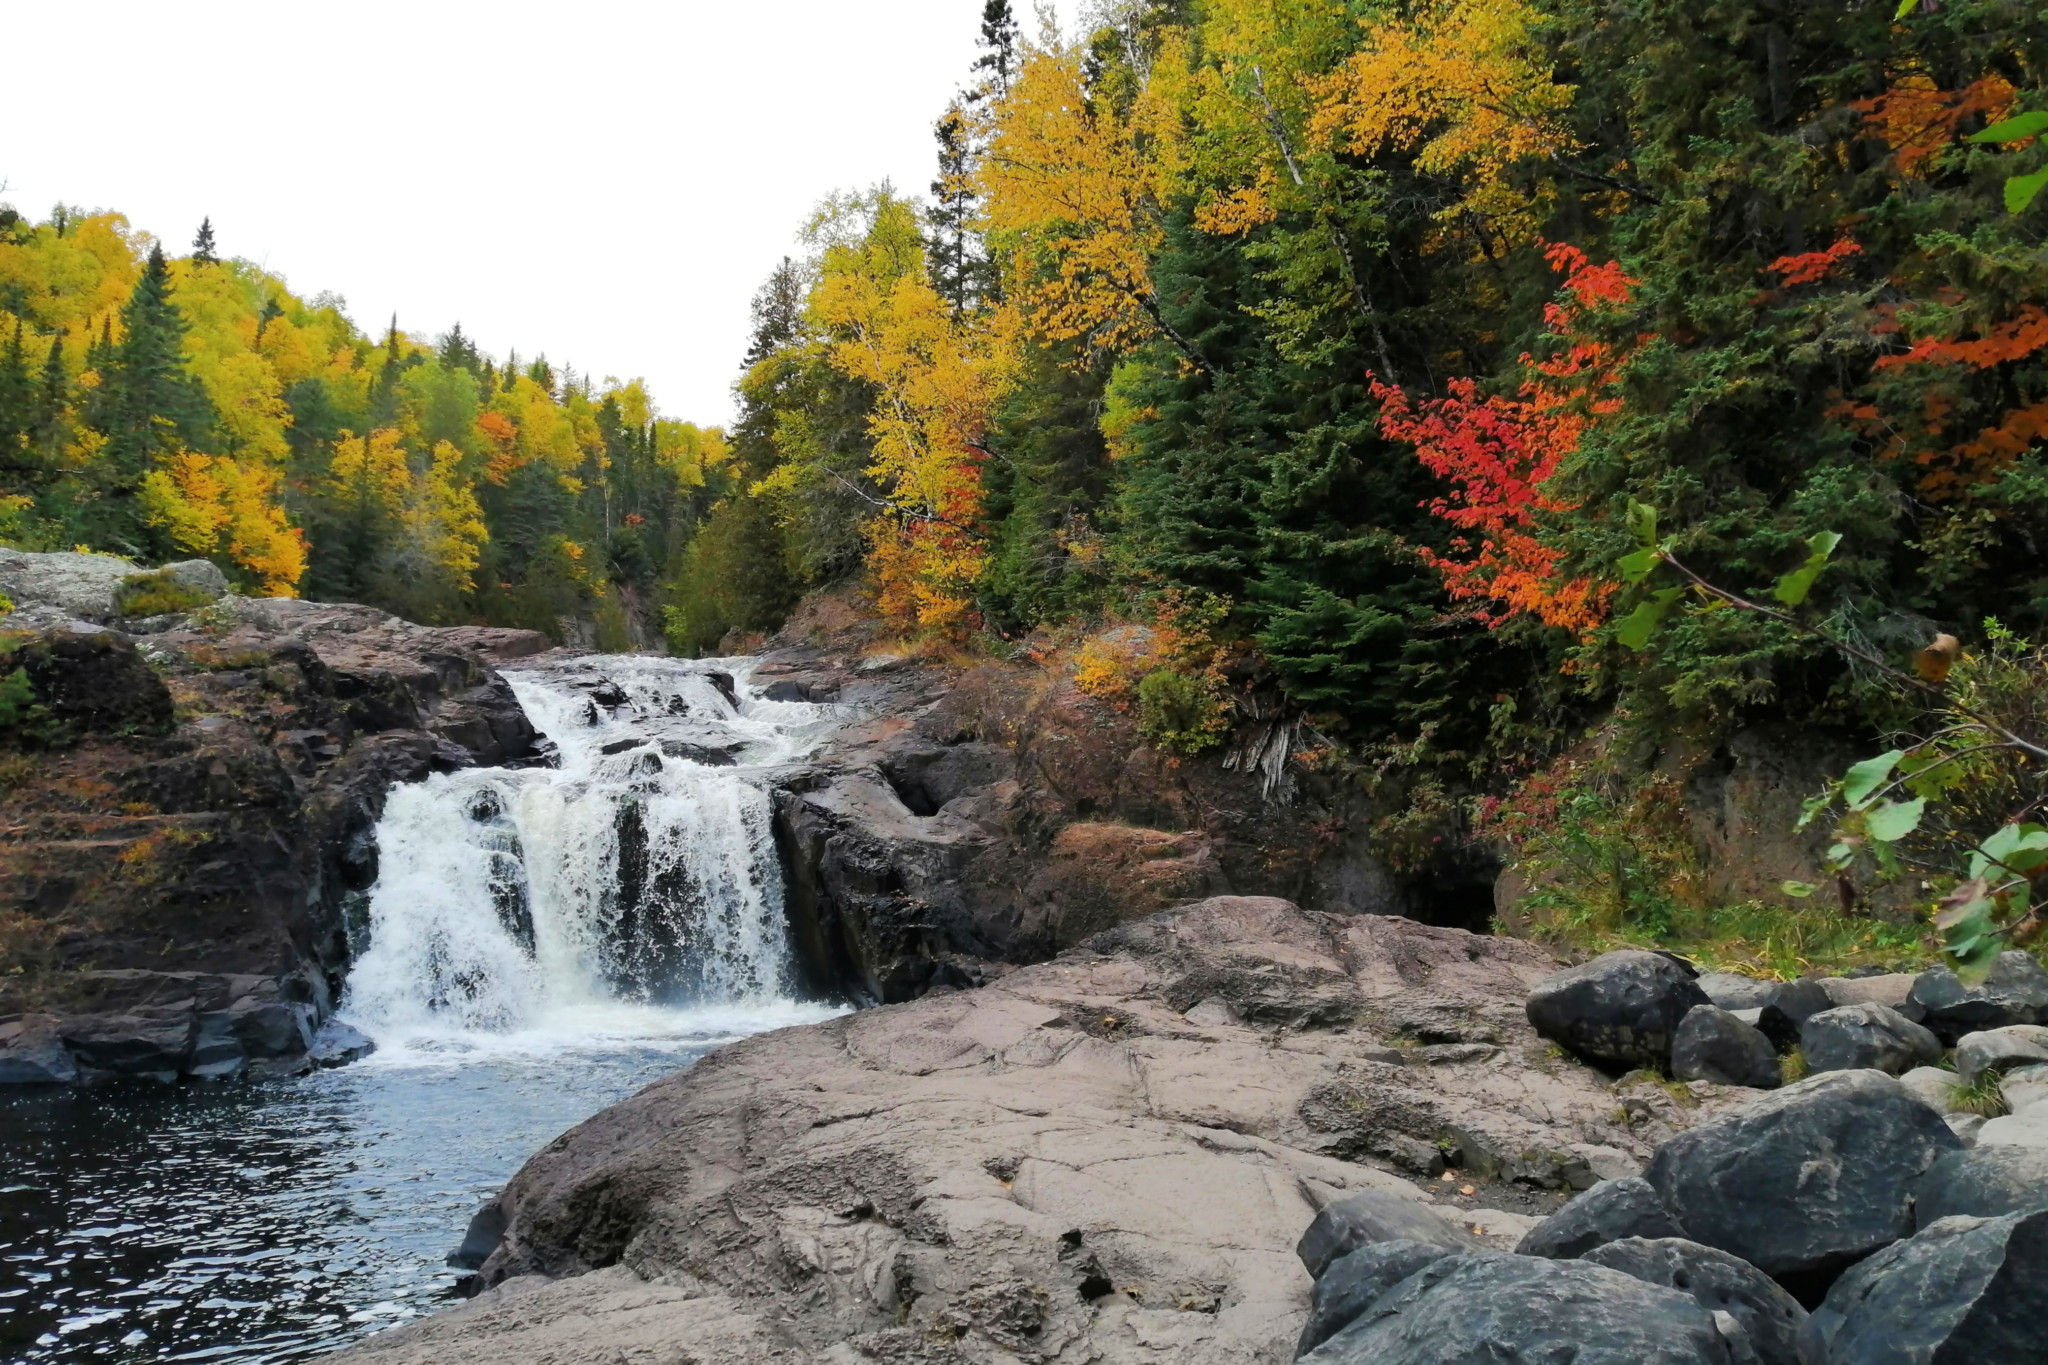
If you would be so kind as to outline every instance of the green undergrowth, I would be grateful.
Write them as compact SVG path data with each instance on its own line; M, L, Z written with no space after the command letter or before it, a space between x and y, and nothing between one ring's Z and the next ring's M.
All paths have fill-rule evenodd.
M189 612L208 605L214 600L212 595L184 582L166 569L128 575L115 590L115 606L123 617L135 618Z
M1788 980L1804 976L1838 975L1862 966L1917 971L1932 962L1935 949L1925 941L1925 926L1841 914L1812 907L1788 909L1756 900L1737 904L1673 908L1649 921L1587 913L1587 907L1554 905L1532 909L1524 934L1559 948L1589 955L1626 947L1663 949L1683 955L1705 969Z

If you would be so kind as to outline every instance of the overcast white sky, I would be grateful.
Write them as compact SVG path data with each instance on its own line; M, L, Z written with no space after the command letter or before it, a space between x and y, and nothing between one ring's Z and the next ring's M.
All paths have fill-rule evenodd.
M933 174L931 125L968 72L978 33L981 0L675 0L671 3L376 0L314 5L297 0L101 0L100 4L6 6L10 125L0 135L0 170L8 203L40 219L55 202L117 209L182 253L204 215L212 218L222 254L249 258L286 277L296 293L339 292L359 326L377 332L394 311L406 332L437 335L456 321L495 357L512 347L600 375L645 376L664 414L698 422L727 421L751 295L825 192L888 180L922 195Z

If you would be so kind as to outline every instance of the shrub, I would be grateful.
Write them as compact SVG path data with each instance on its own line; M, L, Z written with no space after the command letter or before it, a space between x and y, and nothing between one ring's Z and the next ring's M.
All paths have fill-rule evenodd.
M1187 757L1218 744L1228 728L1229 699L1223 692L1219 678L1210 673L1192 674L1162 668L1145 676L1137 687L1140 732L1170 752Z
M115 607L123 617L144 617L193 611L212 603L213 596L184 582L166 569L128 575L115 590Z

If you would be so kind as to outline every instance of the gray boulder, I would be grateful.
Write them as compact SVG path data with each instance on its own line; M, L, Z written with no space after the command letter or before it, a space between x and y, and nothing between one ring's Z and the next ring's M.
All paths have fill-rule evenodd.
M86 1016L64 1021L62 1039L84 1073L172 1081L183 1071L195 1036L197 1018L192 1000L164 1006L142 1006L127 1014Z
M54 1016L27 1015L0 1023L0 1085L37 1084L73 1084L80 1078L77 1067L59 1034L59 1022Z
M2024 1111L1989 1119L1977 1130L1978 1146L2016 1146L2048 1150L2048 1107L2036 1106Z
M1742 1109L1674 1136L1659 1147L1645 1175L1690 1238L1741 1257L1784 1282L1788 1276L1827 1278L1852 1262L1912 1232L1912 1186L1936 1160L1964 1145L1935 1112L1881 1071L1827 1072L1755 1099Z
M1682 1238L1646 1239L1634 1238L1607 1243L1586 1253L1584 1261L1614 1269L1647 1283L1686 1291L1709 1313L1726 1312L1741 1323L1759 1365L1798 1365L1798 1337L1809 1315L1790 1294L1755 1266L1728 1253Z
M1692 969L1673 958L1646 950L1614 951L1544 980L1532 991L1526 1006L1527 1017L1538 1033L1583 1058L1620 1067L1665 1066L1678 1025L1695 1006L1711 1003L1696 981Z
M0 550L0 590L19 607L42 605L58 608L71 617L100 621L112 619L116 614L115 594L122 581L139 570L129 559L92 553L38 553Z
M2025 951L2011 950L2002 953L1982 983L1967 988L1949 967L1937 967L1921 974L1911 990L1910 1001L1924 1012L1923 1022L1947 1044L1954 1045L1964 1034L2018 1024L2048 1024L2048 972Z
M2008 1107L2013 1114L2018 1115L2048 1103L2048 1065L2035 1064L2013 1068L2003 1073L2001 1080L2002 1093Z
M1655 1286L1599 1265L1490 1253L1445 1257L1409 1275L1344 1329L1302 1359L1315 1365L1462 1365L1466 1362L1570 1362L1574 1365L1730 1365L1754 1356L1739 1356L1712 1316L1687 1293Z
M1454 1249L1473 1249L1482 1243L1417 1200L1383 1190L1364 1190L1329 1203L1319 1212L1297 1244L1296 1252L1312 1277L1319 1277L1334 1260L1368 1244L1402 1240L1438 1245Z
M330 1019L315 1032L307 1056L312 1065L318 1068L333 1068L349 1064L373 1053L377 1047L374 1041L359 1030L339 1020Z
M1820 983L1834 1006L1870 1003L1882 1004L1897 1010L1918 1022L1919 1008L1910 1003L1911 990L1918 979L1917 973L1888 973L1863 976L1821 979Z
M1944 1115L1954 1112L1954 1092L1960 1079L1956 1073L1933 1066L1920 1066L1903 1073L1899 1078L1901 1085L1923 1102Z
M1345 1327L1407 1277L1426 1266L1459 1252L1441 1245L1403 1240L1366 1245L1335 1260L1315 1282L1310 1317L1297 1344L1296 1357L1306 1354Z
M1957 1072L1963 1081L1971 1082L1987 1071L2005 1071L2011 1068L2048 1062L2048 1027L2037 1025L2012 1025L1998 1028L1973 1032L1962 1036L1955 1045L1955 1063Z
M1801 1027L1800 1038L1809 1073L1844 1070L1876 1069L1894 1075L1940 1060L1944 1048L1932 1032L1883 1004L1866 1003L1834 1007L1810 1016Z
M1715 1006L1728 1011L1735 1011L1762 1008L1778 983L1735 974L1734 973L1701 973L1696 982Z
M1948 1154L1937 1160L1913 1187L1916 1226L1924 1229L1940 1219L1958 1215L1985 1218L2048 1208L2048 1149L1993 1145Z
M1780 1051L1787 1051L1800 1044L1800 1029L1808 1018L1835 1006L1822 982L1815 980L1799 980L1790 982L1778 983L1763 1006L1757 1025Z
M1654 1188L1642 1177L1605 1181L1578 1195L1529 1231L1515 1248L1518 1254L1557 1259L1576 1258L1605 1243L1630 1238L1660 1239L1681 1237L1685 1234Z
M2048 1360L2048 1210L1987 1219L1956 1216L1939 1220L1909 1239L1885 1248L1844 1274L1810 1318L1801 1342L1805 1365L2011 1365Z
M1677 1079L1765 1089L1776 1088L1782 1081L1781 1062L1768 1037L1727 1009L1705 1004L1690 1011L1680 1025L1672 1045L1671 1072Z

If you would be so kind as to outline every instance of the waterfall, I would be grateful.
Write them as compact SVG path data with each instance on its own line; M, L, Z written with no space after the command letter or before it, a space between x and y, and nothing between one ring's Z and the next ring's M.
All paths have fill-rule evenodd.
M800 757L831 720L830 706L766 700L746 683L751 661L599 656L544 670L507 672L532 723L554 744L558 767L459 770L393 789L378 825L379 877L368 895L368 941L350 975L343 1012L383 1041L571 1027L655 1012L769 1006L792 993L781 876L761 770Z

